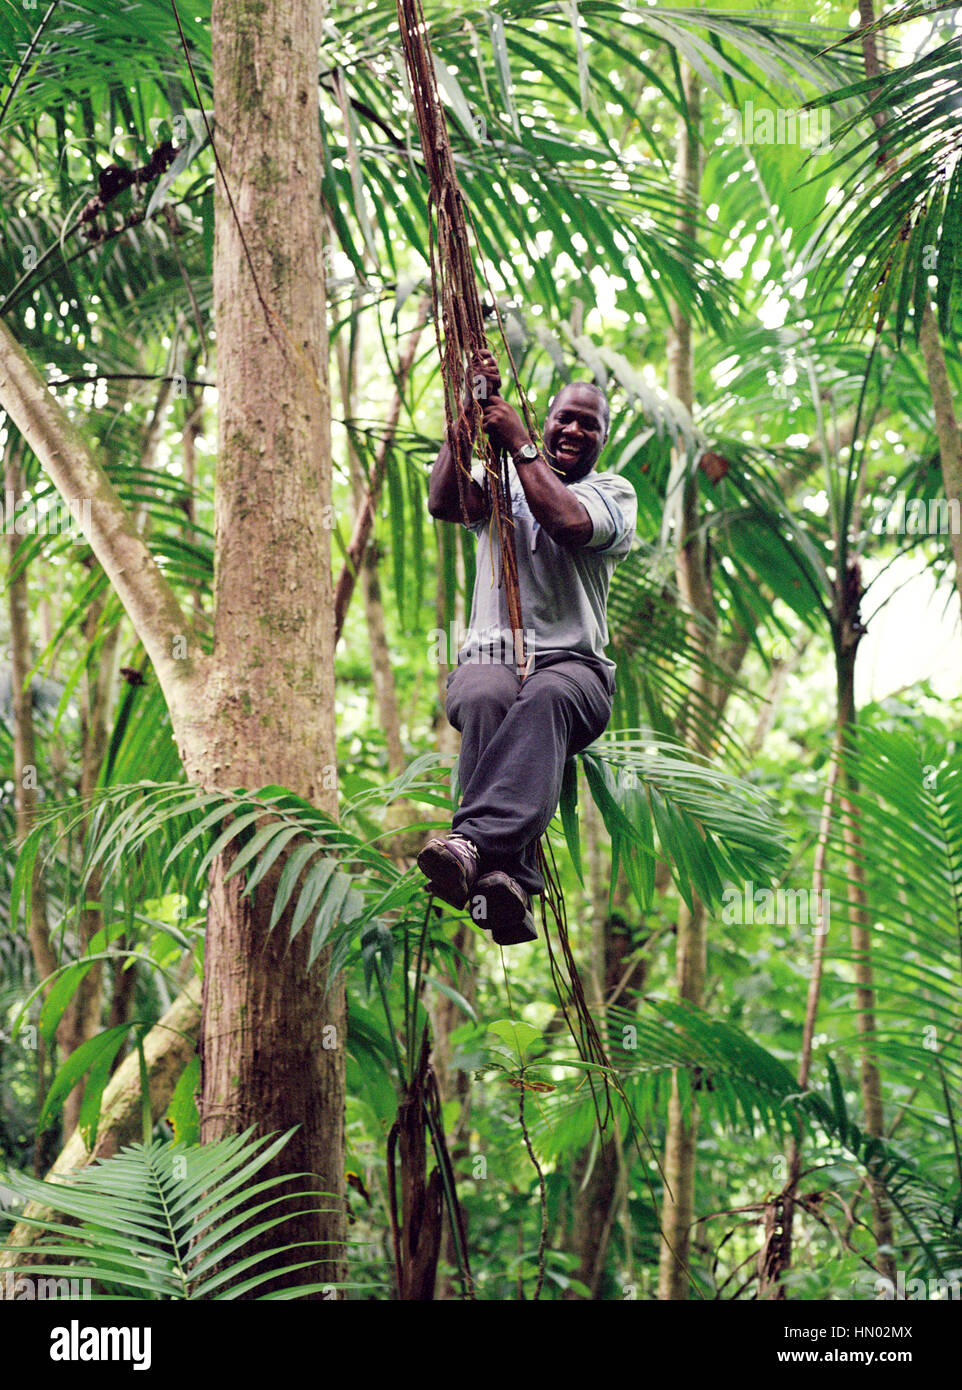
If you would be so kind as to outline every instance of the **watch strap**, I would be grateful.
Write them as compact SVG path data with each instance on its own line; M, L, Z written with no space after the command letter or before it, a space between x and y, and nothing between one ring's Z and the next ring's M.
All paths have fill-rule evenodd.
M530 441L512 455L512 461L516 467L528 463L535 461L539 456L539 452L537 446Z

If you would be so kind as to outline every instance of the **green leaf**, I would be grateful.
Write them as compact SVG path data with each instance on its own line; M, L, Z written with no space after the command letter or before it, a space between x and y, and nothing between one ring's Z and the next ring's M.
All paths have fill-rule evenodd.
M524 1020L504 1019L489 1024L488 1029L515 1051L523 1064L526 1054L534 1043L542 1039L542 1031L523 1021Z
M581 862L579 828L577 808L578 793L577 778L577 762L572 758L567 758L564 765L560 801L560 811L563 829L571 858L579 879L583 884L584 878Z
M106 1030L81 1044L63 1062L56 1073L38 1119L38 1130L42 1131L49 1124L54 1110L88 1071L91 1070L91 1100L88 1115L99 1113L100 1098L109 1075L109 1067L133 1023L123 1023Z
M200 1058L196 1055L188 1064L177 1082L168 1105L167 1118L173 1129L175 1142L184 1145L192 1145L200 1143L200 1119L195 1095L200 1083Z

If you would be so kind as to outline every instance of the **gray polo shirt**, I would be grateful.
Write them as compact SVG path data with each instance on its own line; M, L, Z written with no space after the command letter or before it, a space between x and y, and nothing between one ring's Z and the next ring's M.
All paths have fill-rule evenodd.
M569 487L587 509L593 525L592 538L583 546L563 546L552 540L532 514L513 463L508 463L526 657L566 651L598 662L612 674L616 666L604 653L608 640L606 613L609 582L616 566L631 550L637 518L637 498L629 481L614 473L591 473ZM494 518L469 526L478 538L476 575L469 631L458 655L459 661L514 661L516 651L501 574L500 549Z

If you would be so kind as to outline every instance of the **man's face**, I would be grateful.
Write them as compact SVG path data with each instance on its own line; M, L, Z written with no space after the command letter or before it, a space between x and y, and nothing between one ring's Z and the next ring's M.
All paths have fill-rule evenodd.
M553 463L563 474L566 482L576 481L590 472L600 453L606 438L606 431L602 400L595 390L577 383L566 387L557 395L546 419L543 434L545 448Z

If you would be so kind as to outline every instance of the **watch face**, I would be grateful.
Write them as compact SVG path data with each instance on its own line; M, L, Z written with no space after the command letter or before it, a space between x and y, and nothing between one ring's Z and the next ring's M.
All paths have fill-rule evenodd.
M534 459L538 453L537 447L534 444L530 443L521 448L519 452L520 456L527 459Z

